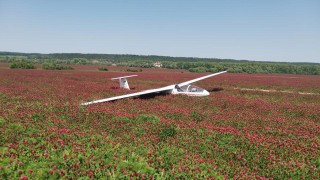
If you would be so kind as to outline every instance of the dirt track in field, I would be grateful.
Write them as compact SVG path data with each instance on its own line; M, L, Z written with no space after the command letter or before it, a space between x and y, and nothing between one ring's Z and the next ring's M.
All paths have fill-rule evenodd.
M310 93L304 92L288 91L279 90L269 89L258 89L242 88L231 88L235 90L248 91L253 91L268 92L273 92L288 93L293 94L308 95L320 95L319 93Z

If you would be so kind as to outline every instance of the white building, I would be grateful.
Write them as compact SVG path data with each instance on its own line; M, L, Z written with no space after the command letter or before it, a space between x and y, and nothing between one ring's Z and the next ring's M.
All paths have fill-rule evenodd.
M158 61L153 64L155 66L153 67L157 67L161 68L162 66L162 64Z

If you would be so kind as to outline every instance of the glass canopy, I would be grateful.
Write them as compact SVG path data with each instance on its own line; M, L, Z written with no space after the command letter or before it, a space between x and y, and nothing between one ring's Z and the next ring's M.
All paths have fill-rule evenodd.
M177 84L175 87L179 92L202 92L205 90L201 88L193 85L187 85L179 87Z

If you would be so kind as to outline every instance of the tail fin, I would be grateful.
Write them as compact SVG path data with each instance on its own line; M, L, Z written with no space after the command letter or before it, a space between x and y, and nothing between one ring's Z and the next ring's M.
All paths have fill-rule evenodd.
M129 84L128 83L127 78L132 77L138 76L136 75L132 75L130 76L126 76L114 78L110 79L112 80L119 79L120 87L121 88L127 89L130 90Z

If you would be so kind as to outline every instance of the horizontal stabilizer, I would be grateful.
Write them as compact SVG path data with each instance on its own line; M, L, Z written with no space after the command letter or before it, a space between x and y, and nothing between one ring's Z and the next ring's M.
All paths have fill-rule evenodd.
M132 77L138 76L136 75L129 75L131 76L126 76L114 78L110 79L113 80L119 79L120 87L121 88L127 89L130 90L129 84L128 83L127 78Z
M126 78L138 76L139 75L131 75L129 76L125 76L113 78L110 79L112 80L121 79Z

